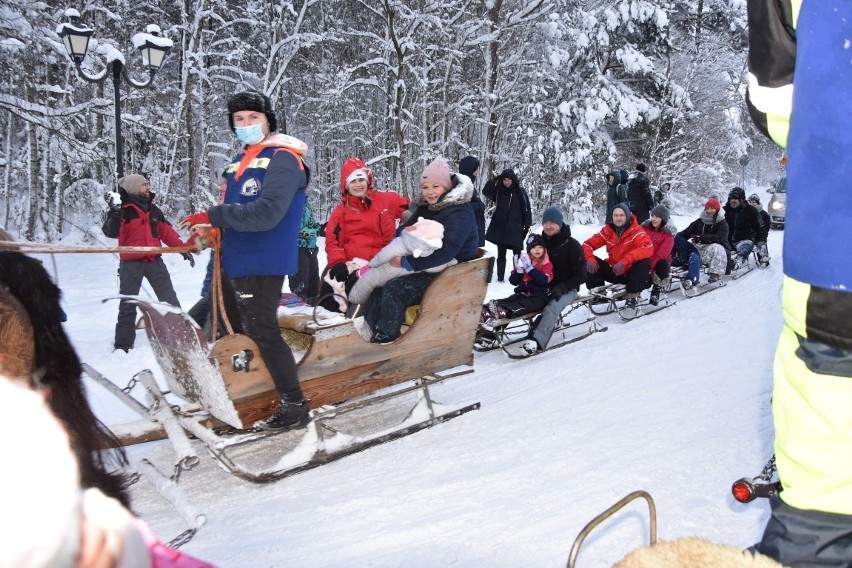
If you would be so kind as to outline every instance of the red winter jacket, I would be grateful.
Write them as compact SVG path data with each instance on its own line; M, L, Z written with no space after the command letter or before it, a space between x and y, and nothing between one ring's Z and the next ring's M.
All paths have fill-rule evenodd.
M608 254L607 262L611 267L620 262L624 263L627 271L637 261L650 258L654 251L654 246L651 240L638 223L635 215L631 215L630 225L619 237L610 223L604 225L600 232L592 236L583 243L582 247L585 259L590 262L594 261L594 251L605 246Z
M333 211L327 223L325 231L325 246L328 266L332 267L339 263L349 261L357 257L366 260L372 259L374 255L394 238L397 226L409 204L409 200L394 192L380 192L373 190L373 176L366 164L357 158L349 158L344 162L341 173L341 185L342 201ZM368 170L368 190L364 198L357 198L347 194L345 181L351 172L359 168Z
M182 247L184 243L176 231L167 220L159 208L153 204L153 194L150 194L147 211L134 202L132 198L123 198L120 216L110 215L103 227L105 235L111 238L118 238L118 246L130 246L161 247L163 243L170 247ZM134 260L153 261L160 257L160 253L138 253L122 252L119 260ZM120 222L120 226L116 232L116 226Z
M674 244L675 227L667 223L662 225L659 230L655 229L651 224L650 219L642 223L642 227L653 243L654 251L650 259L652 273L656 265L659 260L667 260L671 265L672 259L671 254Z

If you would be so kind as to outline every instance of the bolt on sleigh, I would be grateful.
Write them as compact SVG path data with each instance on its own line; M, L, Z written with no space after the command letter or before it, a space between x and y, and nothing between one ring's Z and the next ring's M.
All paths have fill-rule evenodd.
M173 409L147 370L136 375L148 390L149 409L113 385L87 365L86 372L159 426L149 433L124 442L133 443L169 436L180 463L191 464L199 461L186 432L199 439L226 470L243 479L258 482L277 480L426 428L479 408L479 403L451 406L439 404L431 396L429 386L472 371L472 347L493 259L482 252L477 259L448 267L429 286L420 305L420 314L396 342L375 345L362 337L352 319L339 318L327 326L310 316L295 317L279 316L279 326L295 354L305 349L297 367L301 387L312 408L312 420L307 428L283 433L253 428L256 422L268 418L278 405L278 394L255 343L245 335L228 334L209 346L203 333L190 317L171 306L135 300L143 314L143 324L170 392L191 404L180 411Z

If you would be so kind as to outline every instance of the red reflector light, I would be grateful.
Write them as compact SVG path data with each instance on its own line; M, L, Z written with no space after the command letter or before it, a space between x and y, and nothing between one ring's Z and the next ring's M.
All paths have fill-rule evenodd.
M736 481L732 486L732 494L736 500L742 503L748 503L754 499L754 493L751 484L744 480Z

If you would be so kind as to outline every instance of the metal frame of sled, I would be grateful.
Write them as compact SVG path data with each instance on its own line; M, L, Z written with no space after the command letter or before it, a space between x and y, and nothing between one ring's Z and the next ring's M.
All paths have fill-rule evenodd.
M592 295L578 295L560 314L553 332L554 337L562 332L590 324L584 331L569 338L550 342L544 352L577 342L589 337L595 333L607 331L608 328L597 321L597 315L591 307ZM536 311L512 318L498 319L483 323L479 323L477 334L490 334L495 338L496 344L491 348L473 347L480 352L490 351L499 347L511 358L525 358L529 355L519 356L513 352L512 347L526 340L532 329L534 319L540 315L542 311ZM588 310L588 315L583 321L569 322L567 317L584 307Z

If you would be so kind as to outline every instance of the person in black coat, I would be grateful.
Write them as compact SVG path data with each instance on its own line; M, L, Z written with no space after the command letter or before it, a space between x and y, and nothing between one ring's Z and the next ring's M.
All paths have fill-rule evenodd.
M562 311L575 300L581 286L586 280L585 260L580 243L572 237L570 228L564 221L561 210L556 207L550 207L542 214L542 235L553 270L553 277L548 287L548 302L542 310L541 315L534 320L530 334L523 347L527 353L532 354L546 349Z
M481 193L496 203L496 208L486 232L485 239L498 246L497 261L497 282L504 282L507 250L511 249L515 255L520 255L525 237L532 223L530 201L525 189L521 187L515 172L511 169L505 169L500 175L486 183Z
M728 237L734 257L734 269L738 269L748 264L748 257L754 248L757 237L763 230L763 222L758 211L747 203L744 189L735 186L729 194L727 203L724 207L725 217L729 230Z
M768 235L771 224L771 220L769 214L762 209L759 196L755 193L748 197L748 203L757 210L760 215L763 225L762 229L756 236L755 248L757 253L759 265L763 267L768 266L770 258L767 245Z
M482 201L476 188L476 181L480 165L480 160L473 156L466 156L459 161L458 168L458 173L469 177L474 188L473 195L470 202L473 208L476 219L479 237L478 247L484 247L485 243L485 205Z
M650 191L650 184L648 179L645 175L646 167L644 163L637 163L635 172L630 173L627 184L627 194L630 205L631 212L637 217L637 220L640 224L650 218L650 211L654 206L654 202L653 197Z

